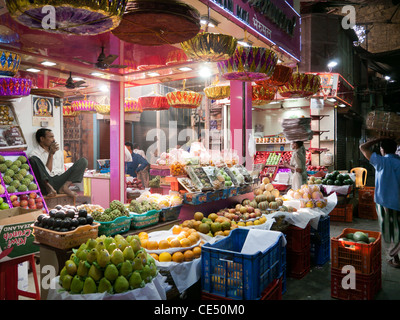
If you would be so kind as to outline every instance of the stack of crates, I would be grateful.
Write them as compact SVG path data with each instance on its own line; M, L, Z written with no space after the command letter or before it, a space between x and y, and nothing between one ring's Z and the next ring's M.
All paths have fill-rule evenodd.
M375 203L374 198L374 194L375 188L373 187L364 187L360 189L359 188L358 194L359 198L358 211L358 217L360 218L373 220L377 220L377 215Z
M330 241L331 243L330 234L330 216L328 215L326 216L322 216L320 217L317 229L311 228L310 254L311 262L314 265L322 266L323 265L330 260Z
M377 292L381 289L382 284L381 269L381 232L358 230L359 229L345 228L340 235L331 239L331 297L342 300L372 300ZM361 231L376 239L374 242L368 244L345 240L348 234L357 232ZM349 270L355 272L355 275L349 274ZM348 287L344 287L345 284L349 284ZM350 285L355 285L355 288L351 287ZM345 276L344 284L342 282Z
M340 222L352 222L353 218L353 205L350 203L347 203L343 204L338 204L330 213L330 219L331 221Z
M310 270L310 242L311 228L309 223L304 229L291 225L288 228L285 232L287 243L286 249L287 275L289 277L299 279L303 278Z
M286 287L285 268L286 252L283 233L279 236L277 241L263 252L259 251L253 254L247 254L241 253L244 244L249 230L242 228L238 228L231 231L230 235L219 241L213 244L207 243L202 246L201 268L202 298L209 300L267 300L273 297L280 298ZM280 294L274 294L280 290Z

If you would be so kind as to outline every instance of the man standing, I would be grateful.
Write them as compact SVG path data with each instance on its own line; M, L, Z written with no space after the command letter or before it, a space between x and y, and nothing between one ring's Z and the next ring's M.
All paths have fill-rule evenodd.
M86 159L82 158L77 161L66 171L63 170L63 158L59 150L59 146L54 137L54 133L49 129L42 128L37 131L35 136L38 146L31 151L30 156L30 163L37 179L41 190L45 195L54 196L58 193L64 193L74 198L77 194L69 188L72 183L80 183L83 179L83 175L88 164Z
M145 152L143 150L139 149L139 145L137 143L133 143L132 147L133 153L141 155L146 161L147 162L147 166L142 170L141 169L138 173L138 177L142 182L146 189L147 188L149 187L149 181L150 173L149 175L150 165L146 158Z
M145 182L140 176L140 173L144 170L149 166L149 164L146 159L141 156L140 154L134 152L133 149L133 145L131 142L127 142L126 141L125 146L131 153L132 158L131 162L127 162L126 165L126 173L133 177L138 177L146 187Z
M392 267L400 268L400 261L398 253L400 252L400 157L395 154L397 147L395 140L384 138L379 138L368 141L360 146L360 150L363 154L370 162L375 169L375 200L378 217L383 238L385 242L393 245L392 249L388 252L391 258L388 262ZM372 151L371 147L380 142L380 155Z

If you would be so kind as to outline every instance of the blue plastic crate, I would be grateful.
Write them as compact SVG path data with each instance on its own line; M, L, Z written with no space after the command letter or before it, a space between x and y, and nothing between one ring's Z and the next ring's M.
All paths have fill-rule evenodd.
M273 280L281 277L284 271L286 248L281 245L285 238L282 233L277 242L263 252L258 252L254 254L244 254L240 253L246 238L249 230L241 228L238 228L231 231L229 236L213 244L206 243L202 247L201 264L202 262L202 274L201 279L203 291L226 298L245 300L255 300L260 298L262 292Z
M330 219L329 215L325 216L322 216L320 217L317 230L312 227L311 228L310 230L311 234L319 233L318 234L320 239L323 240L330 239Z
M310 255L311 263L315 265L319 265L319 266L323 265L330 260L330 246L331 240L329 239L325 239L318 243L311 243L310 248Z

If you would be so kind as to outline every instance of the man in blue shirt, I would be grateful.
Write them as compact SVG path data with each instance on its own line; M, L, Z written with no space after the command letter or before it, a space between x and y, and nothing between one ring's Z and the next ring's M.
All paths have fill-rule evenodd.
M133 152L133 144L130 142L126 142L125 145L130 152L131 152L132 160L131 162L126 162L126 173L133 177L137 177L137 173L138 173L144 169L149 165L148 161L139 154Z
M375 169L375 200L378 217L384 241L388 243L392 243L393 247L389 253L390 257L389 264L394 267L400 268L400 259L398 254L400 251L400 157L395 154L397 148L397 144L394 140L386 138L379 138L368 141L360 146L360 150L363 154L370 162ZM372 151L371 147L380 142L380 155Z

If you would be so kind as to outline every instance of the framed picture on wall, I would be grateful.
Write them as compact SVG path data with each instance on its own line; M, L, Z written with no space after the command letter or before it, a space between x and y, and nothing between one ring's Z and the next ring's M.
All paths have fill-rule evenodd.
M32 122L33 126L47 127L54 127L54 119L53 115L54 109L54 98L38 96L32 96L32 115L33 113Z

